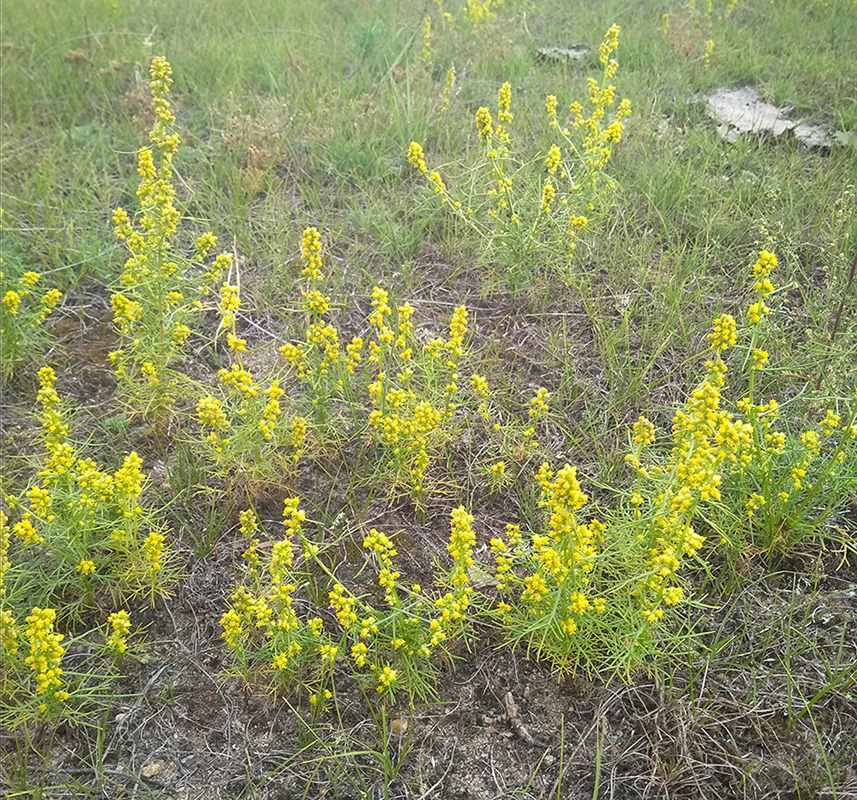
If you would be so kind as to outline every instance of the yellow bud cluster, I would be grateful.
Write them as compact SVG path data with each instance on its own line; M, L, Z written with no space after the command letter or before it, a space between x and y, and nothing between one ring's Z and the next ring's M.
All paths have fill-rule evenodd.
M713 330L708 336L712 348L716 351L724 351L737 342L736 327L735 318L728 314L723 314L715 319Z
M633 441L642 446L647 446L653 444L656 438L656 430L654 424L644 416L640 416L633 426Z
M476 113L475 120L479 136L489 141L493 133L493 122L490 111L484 107L480 107Z
M196 407L198 417L201 425L211 427L218 431L226 428L228 424L226 412L223 409L219 400L213 396L207 395L199 400Z
M11 611L6 609L0 609L0 651L4 660L14 658L17 654L18 648L19 630L13 615Z
M325 279L322 272L321 239L319 232L316 227L307 227L303 232L301 247L301 260L303 264L302 274L307 277L312 285Z
M107 646L118 654L122 654L126 652L127 648L127 637L130 633L131 623L130 616L126 610L120 610L109 614L108 621L111 627L111 632L107 639Z
M26 619L25 636L29 643L30 650L25 662L35 674L37 695L44 695L50 692L55 699L62 700L68 697L67 692L57 691L62 684L61 677L64 671L59 667L64 650L60 643L64 637L54 631L55 609L34 607ZM44 704L40 709L45 710Z
M163 569L163 555L165 547L165 537L157 531L153 531L143 540L143 554L150 574L154 575Z

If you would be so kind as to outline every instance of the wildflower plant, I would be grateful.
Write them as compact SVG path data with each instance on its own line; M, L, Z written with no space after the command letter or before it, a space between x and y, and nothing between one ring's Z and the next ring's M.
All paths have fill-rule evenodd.
M384 448L388 456L385 466L388 479L405 487L419 512L423 509L427 490L427 474L431 458L451 436L459 395L459 366L464 350L468 324L468 313L465 306L456 307L451 315L448 337L433 337L420 348L414 336L414 308L408 303L397 306L394 319L387 291L375 286L372 295L373 310L369 319L375 337L369 341L368 365L374 374L368 385L371 408L368 420L375 441Z
M342 348L339 331L329 319L330 298L321 291L324 279L321 238L316 228L306 228L302 241L302 273L307 282L301 296L306 320L305 341L287 344L279 349L304 389L305 404L315 412L313 431L318 435L345 432L347 422L356 430L367 429L371 438L387 455L380 464L376 480L404 488L419 510L424 506L428 468L432 457L450 438L459 398L459 365L464 354L468 327L468 311L463 305L453 309L447 335L420 343L415 335L415 309L407 302L394 306L386 289L374 286L368 323L370 335L354 337Z
M635 476L627 507L615 513L610 529L618 544L614 552L631 553L636 539L638 566L627 560L610 568L618 575L639 576L628 583L628 598L643 620L631 641L642 648L668 610L688 599L679 572L685 566L706 567L703 548L708 537L734 554L744 550L746 530L753 545L769 552L782 552L806 535L826 536L825 524L857 489L854 413L844 404L826 410L820 422L795 436L780 427L780 406L774 398L759 401L760 385L770 354L761 348L762 324L770 312L767 302L774 290L770 275L777 263L775 254L762 250L753 268L754 301L747 310L748 326L740 331L737 320L727 313L716 318L708 337L709 347L704 376L674 416L667 457L654 425L642 416L633 427L630 452L625 459ZM729 354L745 350L747 395L730 403L727 380ZM742 334L750 340L748 346L738 348Z
M479 157L473 164L459 166L458 187L450 188L439 172L429 167L421 144L412 141L406 157L415 170L421 173L441 203L480 240L483 266L499 266L512 290L522 287L530 276L533 264L551 266L562 275L568 274L568 265L601 195L616 185L606 171L615 146L622 138L625 119L632 113L629 99L616 102L616 87L611 83L619 68L614 56L618 46L619 28L615 25L608 30L598 52L602 68L601 80L588 78L588 103L572 102L565 117L559 115L557 96L549 95L546 100L546 114L554 142L541 154L518 155L514 141L512 87L508 82L499 87L496 114L486 107L478 108L475 117ZM564 256L557 262L556 253Z
M240 337L237 328L237 313L241 305L240 289L237 280L233 285L228 276L221 286L218 308L221 318L218 333L224 332L230 363L218 371L219 393L205 392L197 402L196 411L202 439L202 446L212 473L231 482L277 482L283 474L293 469L304 450L307 433L306 420L289 412L282 399L285 393L279 368L259 381L244 363L242 354L246 352L247 341Z
M301 244L302 277L306 280L301 295L301 304L305 319L305 340L296 344L289 343L280 348L280 352L301 383L307 388L314 417L315 428L321 431L329 429L333 424L331 405L335 397L354 402L357 384L355 379L360 377L364 346L363 337L355 336L343 348L338 328L330 321L331 298L323 292L326 279L321 235L316 227L308 227L303 232Z
M221 619L222 637L245 678L307 693L310 706L319 710L326 708L335 691L341 667L379 698L393 700L399 692L423 699L433 694L438 652L447 652L448 642L465 635L472 593L469 577L474 541L471 516L461 507L452 512L450 551L454 563L445 580L449 590L434 597L421 587L403 582L395 564L397 553L394 540L375 528L363 537L363 547L376 567L378 592L383 594L383 600L374 600L371 594L355 594L329 569L327 547L310 540L304 534L305 517L297 498L288 498L284 510L285 538L273 546L270 556L260 560L254 534L259 530L254 511L242 513L242 527L249 542L243 557L243 577L232 594L228 609ZM327 580L327 608L308 605L313 600L303 596L309 570ZM298 607L309 609L303 618L297 611Z
M55 373L46 366L39 371L41 386L37 397L42 408L44 453L39 460L37 478L21 495L3 495L10 512L11 538L4 532L3 565L3 600L16 610L28 606L51 607L59 596L63 601L58 610L61 621L80 621L85 611L109 596L115 602L143 594L152 600L167 593L179 570L156 509L147 508L142 498L146 482L141 459L135 452L128 453L115 471L104 470L69 438L69 425L62 401L55 389Z
M141 459L134 451L126 455L117 470L104 470L69 438L69 417L55 388L56 376L50 367L39 370L44 452L36 465L36 479L20 494L3 493L4 510L0 510L0 611L3 676L0 680L0 719L12 728L31 719L75 718L107 702L110 682L118 675L113 663L127 651L132 624L128 612L121 608L108 614L106 627L99 622L99 614L132 598L166 596L180 571L156 509L148 508L142 497L147 487ZM65 672L62 658L72 644L87 656L75 658L75 672Z
M752 455L745 470L734 478L735 496L746 498L742 508L732 509L736 516L743 517L752 544L772 554L785 552L803 537L818 532L857 489L857 416L857 396L849 403L835 398L817 417L817 422L795 431L790 428L776 399L760 397L771 354L762 347L771 310L768 304L775 291L772 274L778 263L777 255L762 249L753 265L752 288L754 298L745 315L750 339L744 361L748 393L735 404L752 431ZM739 549L743 542L727 535L723 538Z
M24 364L38 362L46 353L52 342L50 332L45 323L62 297L62 292L55 287L44 288L41 274L31 270L20 270L14 262L10 265L0 257L0 377L5 382L12 378Z
M139 210L133 217L121 206L113 212L115 234L128 250L119 286L110 298L120 345L110 355L122 392L132 408L156 419L162 419L170 410L180 391L181 375L177 368L202 307L202 300L231 265L231 256L221 253L210 265L205 262L217 242L212 233L206 232L197 237L193 253L188 257L179 253L174 244L182 217L174 203L175 193L173 163L180 142L169 100L169 87L172 81L170 64L162 57L154 57L150 63L150 86L155 121L149 136L153 146L142 147L138 154L138 171L141 181L137 191Z
M58 719L74 722L87 717L96 709L106 709L109 703L111 684L118 676L110 648L99 641L97 626L76 635L67 636L59 630L58 615L54 606L23 608L16 614L7 607L4 599L0 613L2 635L0 639L0 722L8 732L34 721L45 723ZM67 667L66 653L73 648L76 653L73 670ZM0 529L5 525L4 514L0 511ZM124 635L130 633L130 625Z
M322 709L332 696L330 688L338 649L326 631L321 617L301 618L295 609L298 591L307 584L305 563L300 566L295 562L298 549L310 546L303 533L305 514L299 507L299 498L287 498L284 505L284 536L271 547L268 555L263 557L258 549L259 539L254 535L260 530L256 513L249 509L241 514L242 531L248 543L242 559L244 563L243 576L231 595L228 609L221 618L222 638L246 680L267 681L286 691L294 682L307 691L311 705Z
M526 535L517 524L507 524L505 536L492 538L490 544L494 559L499 600L493 614L511 642L526 644L527 651L548 659L558 671L566 671L576 666L588 666L585 652L592 642L593 632L598 626L597 618L607 610L607 601L598 587L599 552L603 547L607 526L596 517L585 523L577 514L586 504L589 498L582 492L575 467L567 464L555 472L544 462L535 477L543 495L540 504L545 510L544 527Z

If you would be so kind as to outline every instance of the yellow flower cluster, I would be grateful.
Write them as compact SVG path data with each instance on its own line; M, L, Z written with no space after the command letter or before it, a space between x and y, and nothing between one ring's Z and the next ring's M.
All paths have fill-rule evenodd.
M225 282L221 285L219 308L221 316L221 327L227 329L227 347L237 355L240 364L240 353L246 352L246 340L238 337L237 332L236 312L240 307L240 295L238 287Z
M108 622L111 626L111 630L106 642L108 647L116 653L121 655L127 651L127 638L130 632L131 624L130 616L126 610L120 610L112 613L108 617Z
M624 121L631 113L630 101L626 98L619 102L610 120L607 113L615 103L616 87L610 82L618 70L618 62L611 57L618 47L619 27L613 24L607 32L599 50L599 59L604 68L601 83L592 78L588 78L588 96L590 109L587 116L581 103L575 101L568 107L572 122L570 127L563 126L557 115L558 102L555 95L547 95L546 109L549 125L562 136L568 149L570 160L580 162L583 170L577 172L573 179L568 169L564 173L568 179L567 194L562 200L563 205L569 205L572 196L585 187L596 192L604 169L612 155L613 146L621 140L624 129ZM573 255L576 247L578 230L588 224L588 218L579 214L571 214L568 221L569 255ZM563 164L563 152L559 145L553 143L544 162L550 176L556 175ZM576 144L571 134L579 130L582 134L580 145ZM594 207L590 201L589 210ZM607 186L612 185L608 178Z
M164 561L165 537L157 531L153 531L143 540L143 553L147 570L153 578L164 568Z
M435 605L440 612L440 620L433 620L431 625L433 632L430 645L435 646L448 637L450 629L465 620L473 592L469 572L473 564L473 550L475 546L475 535L472 528L474 518L462 505L452 510L450 517L451 529L450 539L447 549L453 559L453 567L450 574L451 590L435 601Z
M60 663L64 650L60 643L64 637L53 629L56 613L55 609L34 607L26 619L27 627L24 632L30 646L30 652L24 661L35 674L37 695L45 695L50 693L53 698L60 701L67 699L69 694L62 690L57 691L62 685L61 677L63 673ZM39 708L44 712L48 706L43 702Z
M736 325L735 319L730 314L723 314L714 320L714 326L712 332L707 335L712 348L716 351L725 351L737 342Z
M223 451L219 433L228 428L228 421L226 413L223 409L219 400L213 396L207 395L198 400L196 408L200 426L213 428L206 435L206 439L219 451Z
M38 356L42 350L42 345L46 344L45 330L42 324L55 308L62 297L62 292L55 288L50 288L37 298L34 288L41 278L40 274L33 271L26 271L19 277L14 289L8 289L0 299L0 346L2 346L2 361L0 369L5 377L11 375L18 364L26 359ZM9 286L9 276L0 270L0 283Z
M14 534L25 546L38 544L43 541L43 537L38 533L33 525L31 515L26 511L20 520L14 524L13 529Z
M334 611L340 624L345 631L350 630L352 625L358 621L358 617L354 610L356 599L340 584L337 582L329 593L330 606Z
M378 693L382 693L389 690L397 680L398 674L396 670L391 668L389 665L385 665L383 669L378 672L378 680L379 684L377 688Z
M520 553L522 542L522 537L520 526L509 523L506 527L506 536L505 540L498 537L492 538L490 542L491 551L495 556L495 575L497 582L497 587L500 592L504 592L508 587L508 583L516 555ZM501 613L512 609L503 601L498 607Z
M645 619L654 622L663 616L662 604L673 605L683 596L670 585L683 557L691 557L701 548L705 538L694 530L692 520L699 505L707 501L720 499L721 472L732 464L744 469L753 459L753 429L751 425L734 417L721 407L721 391L725 382L726 366L720 355L734 342L734 320L717 319L709 337L716 354L716 360L706 362L706 376L694 390L684 407L676 412L673 422L673 452L662 473L675 477L656 500L647 562L652 572L638 596Z
M644 416L640 416L633 426L633 442L645 447L654 443L656 438L656 432L654 424Z
M0 609L0 652L4 660L13 658L17 655L18 649L19 630L13 615L11 611L6 609Z
M301 247L301 261L303 265L302 274L308 278L310 285L314 287L315 283L325 280L322 272L321 239L319 231L314 227L308 227L303 232Z
M757 294L757 301L748 308L748 321L753 325L758 324L762 318L770 313L770 308L765 301L774 290L774 286L770 280L771 271L778 265L778 260L775 254L762 249L759 254L758 258L753 267L755 279L754 288Z
M539 387L530 401L528 413L528 426L524 431L523 435L524 439L524 448L526 453L531 453L535 450L540 447L540 442L535 438L536 434L536 427L539 423L549 411L550 392L544 387Z
M83 575L89 575L94 573L96 569L93 561L84 559L78 562L77 568L77 572Z
M478 134L481 138L490 139L493 133L493 121L490 111L485 107L479 107L475 116L475 120Z
M262 412L262 419L259 423L259 427L265 439L270 440L273 438L273 432L278 418L282 412L279 401L279 398L284 394L284 390L280 388L278 380L273 380L268 389L264 390L264 394L269 398Z
M431 60L431 18L427 15L423 20L423 43L422 60L428 64Z
M509 144L510 139L506 125L512 122L514 117L511 111L511 83L505 82L498 91L498 110L497 125L495 133L498 141L503 145Z
M68 429L60 409L61 403L59 396L55 389L56 375L53 369L49 367L42 367L38 373L40 388L37 394L37 400L42 407L42 426L45 432L45 443L50 457L46 469L52 474L61 474L67 471L72 465L71 449L66 440Z
M491 540L491 549L495 556L495 572L499 590L505 597L519 580L522 588L520 599L528 618L538 618L554 636L569 637L579 630L581 616L588 612L603 613L608 606L605 598L592 596L590 582L597 557L597 548L601 545L607 528L605 524L594 518L587 524L579 522L575 514L589 501L579 484L575 467L565 463L555 474L545 462L538 471L535 479L543 492L543 504L548 510L547 531L532 534L530 547L524 548L520 526L507 524L505 539L495 538ZM495 609L502 618L511 622L510 614L515 609L504 598ZM515 563L525 558L530 570L521 580L512 573Z
M305 343L283 345L279 351L287 363L297 368L298 378L310 383L317 395L312 402L328 402L333 386L344 387L346 378L352 376L360 359L363 342L362 338L355 336L346 347L344 357L340 348L339 330L324 318L330 311L331 298L320 291L317 285L324 280L321 235L315 227L307 227L303 233L301 248L302 274L308 279L308 288L302 292L302 304L308 318ZM334 384L329 381L330 376L335 379Z
M369 320L376 332L376 341L369 341L369 362L376 370L374 379L367 386L372 406L368 421L380 441L388 447L391 458L388 463L407 483L418 506L425 492L424 477L430 460L429 453L445 418L449 419L454 413L458 376L457 366L462 354L467 330L467 311L464 305L453 310L448 339L434 338L424 346L424 352L433 360L439 361L447 375L441 407L435 406L430 398L422 396L422 388L415 380L425 376L415 374L413 356L413 309L408 302L398 307L394 324L388 293L380 287L374 287L372 295L373 310ZM386 367L395 373L395 381L391 379Z
M400 577L400 573L394 568L392 560L397 554L391 540L383 533L373 528L363 542L363 547L374 551L378 559L380 568L378 582L385 591L385 602L392 606L399 605L399 599L396 590L396 580Z

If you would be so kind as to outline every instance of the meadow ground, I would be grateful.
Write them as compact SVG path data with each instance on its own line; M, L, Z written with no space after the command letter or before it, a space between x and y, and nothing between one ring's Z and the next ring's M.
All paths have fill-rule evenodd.
M846 798L857 797L857 155L857 4L853 0L396 2L385 0L151 2L6 0L2 15L0 186L2 190L2 531L2 772L3 796L41 798ZM791 132L724 137L707 110L709 93L749 86L790 118L845 135L810 147Z

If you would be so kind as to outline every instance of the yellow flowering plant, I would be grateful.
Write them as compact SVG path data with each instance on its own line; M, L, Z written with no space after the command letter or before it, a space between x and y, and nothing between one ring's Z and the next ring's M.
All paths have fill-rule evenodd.
M120 346L109 354L122 391L132 409L160 421L169 412L180 391L181 375L177 368L201 309L203 299L231 265L232 257L222 253L209 264L206 260L216 244L215 236L208 231L198 235L192 255L186 257L177 251L174 243L182 216L174 204L175 194L173 161L180 143L169 99L169 88L172 81L170 65L164 57L153 57L150 63L150 88L155 121L149 136L152 146L142 147L138 154L138 171L141 181L137 191L139 210L132 217L123 207L115 208L113 216L115 234L129 252L118 285L110 299Z
M754 297L746 312L745 335L750 336L743 362L747 380L747 393L735 404L752 431L752 447L743 470L733 476L731 490L736 501L723 510L718 524L724 540L736 553L743 549L745 537L734 533L746 528L751 544L773 555L787 552L799 539L818 533L857 490L857 396L849 402L839 398L829 398L816 413L816 422L793 432L776 398L761 396L771 354L762 347L771 314L770 299L775 292L772 273L778 265L777 255L762 249L752 267L752 289Z
M561 275L569 275L569 263L601 195L616 185L606 172L616 144L622 139L625 119L632 113L629 99L618 101L612 80L618 71L618 61L613 57L618 47L619 28L614 24L607 32L598 52L602 70L601 79L588 78L586 104L572 102L565 117L559 114L557 96L549 95L546 100L546 114L554 142L539 155L518 155L515 151L513 132L512 87L508 82L499 87L496 114L486 107L479 107L474 118L480 145L478 161L458 170L463 177L452 190L438 171L429 167L421 144L412 141L407 154L408 161L424 178L441 203L480 239L482 266L498 269L512 291L524 287L532 276L533 263L552 266Z
M386 450L387 460L384 465L387 479L406 487L418 512L423 512L427 488L427 474L432 456L451 438L456 409L459 401L459 365L464 352L468 326L468 313L465 306L457 306L451 315L447 337L431 337L421 347L414 335L414 308L408 303L397 306L395 318L386 290L376 286L372 294L372 313L369 319L375 337L369 341L367 361L371 372L368 390L371 407L368 420L373 439Z
M0 722L13 728L34 718L44 722L57 717L72 721L108 704L110 683L119 675L113 663L127 651L132 622L125 608L110 612L104 626L102 613L136 596L164 597L179 574L174 553L167 544L158 509L147 508L142 498L147 484L139 456L131 451L116 470L103 469L69 438L69 417L55 388L56 376L50 367L39 370L43 453L35 465L35 478L21 494L3 493L0 515L0 605L2 677L0 681ZM64 653L72 646L87 656L75 658L75 671L66 673L62 665Z
M326 277L321 235L316 227L308 227L303 232L301 243L301 262L304 281L301 293L301 306L305 321L305 341L283 345L279 351L300 382L307 388L314 421L314 428L319 434L330 433L338 422L332 412L331 404L334 399L342 399L351 404L356 401L356 390L363 373L364 339L356 335L347 343L341 343L339 331L330 319L331 298L323 293Z
M536 479L541 495L540 506L544 509L543 526L534 531L523 531L519 524L507 524L504 536L491 538L490 548L494 558L495 575L499 599L491 613L511 644L521 643L537 657L548 659L556 670L563 672L579 667L593 668L587 650L592 647L608 604L599 580L601 557L607 526L594 516L586 523L578 513L590 499L581 489L575 467L567 464L555 472L544 462L537 472Z
M100 638L98 625L70 635L61 631L56 608L48 606L23 607L17 610L10 609L4 595L0 601L0 722L8 732L34 721L45 723L58 719L72 723L85 720L95 711L104 710L109 706L112 682L120 676L115 667L116 650ZM122 628L122 653L127 647L127 638L130 634L130 619L126 611L120 611L127 625ZM71 648L76 654L73 670L65 668L64 656ZM0 511L0 533L6 524L5 515Z
M776 255L761 250L753 270L755 300L747 311L748 326L741 330L735 318L725 313L715 319L709 334L704 376L674 415L670 437L660 437L652 422L641 416L631 430L631 446L625 460L635 477L625 504L611 510L609 556L603 568L610 577L605 594L609 607L625 606L620 627L628 643L626 668L660 652L661 623L669 609L689 599L680 572L689 567L709 569L703 550L705 543L724 546L732 557L746 552L746 540L769 553L782 553L805 536L831 537L825 524L857 490L857 457L855 413L843 403L825 410L819 422L793 437L782 425L779 404L772 398L760 403L758 396L769 354L760 348L762 320L771 312L766 302L774 290L770 275L777 262ZM729 400L727 359L746 350L747 394L736 402ZM737 346L745 335L750 341L745 348Z
M332 682L338 647L325 629L324 621L321 616L301 617L297 612L296 599L303 605L302 591L307 585L306 555L314 549L304 535L305 512L299 507L299 497L285 499L283 517L284 535L269 548L261 548L259 519L253 509L241 513L241 531L246 544L242 557L241 575L231 595L227 610L221 618L222 639L245 680L270 683L286 692L296 685L307 694L310 706L321 711L332 697Z
M473 519L462 506L452 512L449 551L454 565L442 579L448 590L433 593L403 582L395 564L397 554L394 539L373 528L363 539L362 545L376 569L378 590L383 592L383 602L351 592L330 567L330 552L338 543L311 542L304 534L305 517L297 498L287 498L284 511L285 538L274 544L269 556L260 555L259 523L252 509L240 515L246 547L242 556L241 576L231 596L229 607L221 619L222 637L245 678L304 691L313 710L325 709L335 692L334 667L340 665L378 698L393 700L398 692L425 699L433 694L439 652L449 657L448 643L466 634L472 591L469 576L475 539L471 525ZM303 590L320 581L327 586L314 597L303 598ZM298 606L304 607L311 604L304 619L297 613Z
M394 306L386 289L374 286L368 323L370 335L353 337L347 345L341 346L338 328L329 320L330 298L323 294L324 268L320 233L313 227L304 230L301 249L305 286L301 295L306 321L305 341L283 345L279 350L306 391L305 402L315 413L314 434L328 436L345 432L347 423L359 431L368 425L369 437L385 450L386 458L377 464L377 480L406 488L419 511L424 505L428 470L432 456L449 440L459 398L459 365L464 354L468 327L468 311L463 305L453 309L447 336L433 337L421 344L415 336L415 309L407 302ZM341 414L343 409L350 413L350 419Z
M204 391L195 405L202 446L210 473L226 480L228 484L278 483L285 474L293 471L307 444L307 420L293 413L283 398L286 391L280 369L275 368L263 380L258 380L243 362L247 341L238 335L237 313L241 305L239 284L228 276L221 286L218 307L221 319L218 335L224 337L229 355L229 364L218 371L218 392Z
M79 622L86 610L110 597L115 603L140 594L152 599L166 594L179 573L174 552L167 542L160 513L142 500L147 481L137 452L128 453L115 471L102 468L69 438L69 424L61 399L55 388L56 375L48 366L39 371L41 386L37 397L42 409L44 452L36 465L36 479L19 495L4 494L11 536L4 533L3 558L3 599L16 609L36 605L49 608L60 596L63 601L58 611L62 622Z
M10 263L5 255L0 257L0 378L5 382L9 380L26 364L40 362L53 342L46 321L62 298L62 292L55 287L45 288L42 274L31 270L22 270L16 257ZM5 241L1 250L8 251L9 247ZM4 231L2 239L6 239L9 235Z

